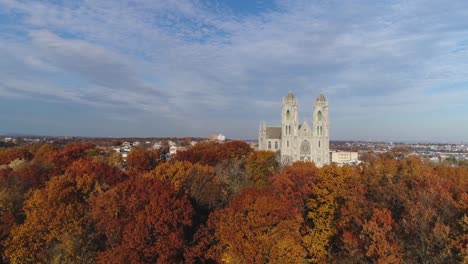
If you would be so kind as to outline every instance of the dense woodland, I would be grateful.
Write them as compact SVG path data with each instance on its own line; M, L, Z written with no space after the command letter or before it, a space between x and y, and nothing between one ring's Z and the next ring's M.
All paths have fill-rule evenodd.
M14 147L0 149L0 250L3 263L361 263L468 263L468 167L428 167L416 158L391 153L369 157L362 165L340 167L333 165L317 168L313 163L299 162L282 168L273 152L254 151L244 142L233 141L225 143L200 143L186 151L180 152L170 161L160 161L157 151L133 148L125 163L118 154L108 155L89 143L77 143L59 147L45 144Z

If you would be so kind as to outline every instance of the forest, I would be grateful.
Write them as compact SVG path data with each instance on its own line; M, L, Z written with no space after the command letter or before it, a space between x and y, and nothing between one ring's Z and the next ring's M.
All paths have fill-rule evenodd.
M373 155L360 165L341 167L333 164L318 168L311 162L298 162L283 167L273 152L255 151L245 142L231 141L225 143L209 142L201 143L179 153L169 161L161 161L158 151L134 147L124 162L119 155L110 155L89 142L73 143L62 146L46 144L34 144L0 149L0 263L361 263L468 263L468 166L427 166L418 158L392 153Z

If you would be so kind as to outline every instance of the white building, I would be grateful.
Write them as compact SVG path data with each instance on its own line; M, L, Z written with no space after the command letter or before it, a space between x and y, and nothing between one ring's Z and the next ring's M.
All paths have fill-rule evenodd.
M268 127L262 123L259 130L258 150L271 150L279 153L283 164L289 164L296 161L313 161L318 167L330 163L329 146L329 130L328 103L324 95L320 94L314 102L313 109L312 127L306 121L299 125L298 104L293 94L290 92L283 98L282 109L282 123L281 127Z
M172 146L169 149L169 155L171 156L176 154L178 150L179 151L183 151L188 149L186 147L182 147Z
M177 152L177 147L175 146L171 146L169 149L169 155L171 155L171 156L176 154Z
M331 151L330 154L330 161L339 164L356 164L360 163L358 157L358 152L340 151Z
M221 141L225 141L225 136L223 134L219 133L220 134L213 134L208 136L208 139L212 140Z
M156 142L154 143L152 148L157 150L161 149L162 145L162 143L160 142Z

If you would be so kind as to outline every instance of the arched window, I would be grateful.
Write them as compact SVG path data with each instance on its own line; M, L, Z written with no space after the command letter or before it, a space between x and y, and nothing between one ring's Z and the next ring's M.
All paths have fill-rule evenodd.
M320 143L320 139L318 142L318 145L319 149L321 144Z
M320 135L319 132L319 126L317 126L317 136Z
M320 135L323 135L322 126L320 126Z
M271 141L268 141L268 149L271 149Z
M322 119L322 112L320 111L318 111L317 114L318 121L321 121Z
M275 141L275 149L278 149L278 143L279 142Z
M290 120L290 115L291 115L289 110L287 110L286 115L286 119L289 120Z
M289 139L287 142L287 147L289 147Z

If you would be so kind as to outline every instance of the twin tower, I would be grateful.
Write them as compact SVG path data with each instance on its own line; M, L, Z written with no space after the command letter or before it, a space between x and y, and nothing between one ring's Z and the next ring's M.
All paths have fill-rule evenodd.
M287 96L283 97L282 112L282 127L268 127L263 123L260 125L258 142L259 150L268 150L277 152L280 156L282 164L289 164L296 161L312 161L319 167L330 163L329 144L329 126L328 103L323 94L320 94L315 101L313 112L312 126L309 126L306 121L299 125L298 107L297 100L290 91Z

